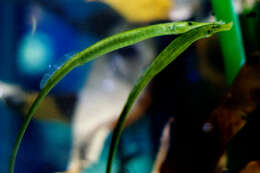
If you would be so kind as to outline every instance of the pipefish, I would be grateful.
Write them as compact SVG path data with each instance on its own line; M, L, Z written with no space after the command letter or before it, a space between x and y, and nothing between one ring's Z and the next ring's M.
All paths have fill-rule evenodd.
M73 56L67 61L58 69L53 74L44 86L42 90L37 97L30 108L24 121L20 129L15 142L9 166L9 173L13 173L16 158L22 139L27 128L31 120L39 105L47 94L48 94L53 87L71 71L75 68L95 59L100 56L118 49L131 45L149 38L166 35L182 34L202 26L215 24L216 25L222 25L216 22L210 23L188 22L169 22L171 23L158 24L135 29L117 34L104 39L98 42L78 53ZM128 105L127 109L130 109L130 107Z

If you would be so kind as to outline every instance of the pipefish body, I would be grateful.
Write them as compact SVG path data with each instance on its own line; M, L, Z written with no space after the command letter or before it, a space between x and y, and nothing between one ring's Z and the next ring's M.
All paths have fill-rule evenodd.
M195 28L210 24L211 23L187 22L172 22L170 23L158 24L144 27L120 33L102 40L96 43L82 51L78 53L73 56L58 69L57 69L46 83L36 99L35 100L30 108L24 121L20 129L17 137L15 142L9 166L9 173L13 173L17 153L23 137L26 130L31 120L39 105L44 98L57 83L67 74L75 68L95 59L100 56L113 51L136 43L150 38L159 36L168 35L181 34L189 31Z

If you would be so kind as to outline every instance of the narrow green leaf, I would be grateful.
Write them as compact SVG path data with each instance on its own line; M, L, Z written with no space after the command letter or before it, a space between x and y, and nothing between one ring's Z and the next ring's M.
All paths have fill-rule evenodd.
M174 60L194 42L200 39L209 37L214 34L218 32L223 31L230 30L232 26L232 23L226 24L216 22L199 27L192 30L178 37L169 44L155 59L152 63L146 70L136 83L131 92L123 109L121 113L117 124L114 130L112 137L108 159L106 172L109 173L111 172L113 158L115 154L118 143L128 114L139 95L146 86L151 80L155 76Z

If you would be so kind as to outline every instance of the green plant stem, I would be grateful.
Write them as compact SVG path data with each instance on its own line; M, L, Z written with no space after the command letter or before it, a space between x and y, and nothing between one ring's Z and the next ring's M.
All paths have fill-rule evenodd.
M227 32L223 32L219 33L219 36L220 44L224 58L225 69L226 73L226 80L228 85L230 85L244 63L245 61L245 54L242 39L240 27L238 17L235 12L233 7L232 0L211 0L212 4L217 20L221 21L228 22L232 21L234 26L231 30Z
M178 37L169 44L155 59L152 63L145 71L141 77L138 80L129 95L126 103L121 113L118 121L113 133L109 153L108 160L107 164L106 173L111 173L113 159L120 139L127 116L137 98L142 91L146 86L153 78L155 76L161 71L169 64L173 61L185 50L194 42L202 38L206 38L218 32L227 30L231 29L232 23L226 24L221 24L213 23L207 25L196 28Z

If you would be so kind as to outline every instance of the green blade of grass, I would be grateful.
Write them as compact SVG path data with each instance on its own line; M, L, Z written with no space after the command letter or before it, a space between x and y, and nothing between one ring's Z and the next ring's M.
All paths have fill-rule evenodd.
M161 71L169 64L173 61L184 51L194 42L200 39L209 37L217 32L230 30L232 26L232 23L227 24L219 23L212 23L194 29L178 37L169 44L155 59L152 63L146 70L136 83L129 95L125 105L121 113L116 126L113 133L111 142L110 147L106 170L106 173L111 173L112 163L121 134L123 130L124 124L127 118L127 116L133 105L136 100L142 91L146 86L153 78L155 76Z

